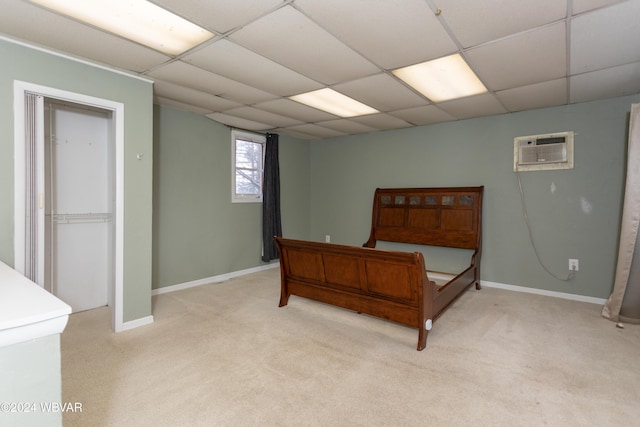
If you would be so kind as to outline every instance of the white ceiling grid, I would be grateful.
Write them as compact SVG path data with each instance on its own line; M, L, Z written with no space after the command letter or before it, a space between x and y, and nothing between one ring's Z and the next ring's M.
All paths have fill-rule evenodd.
M640 93L640 0L234 0L151 0L155 3L213 32L216 37L175 58L59 15L23 0L3 0L3 11L0 15L0 34L154 79L155 102L194 112L228 125L250 130L278 132L309 140L415 126ZM390 74L392 70L454 53L460 53L487 87L488 93L435 104ZM344 119L289 100L288 96L328 87L376 108L380 113Z

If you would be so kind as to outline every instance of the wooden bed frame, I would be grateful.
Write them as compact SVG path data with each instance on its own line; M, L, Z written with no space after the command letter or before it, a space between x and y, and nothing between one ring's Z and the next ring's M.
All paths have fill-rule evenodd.
M280 256L281 278L280 307L287 305L290 295L297 295L418 328L419 332L417 350L425 349L428 332L434 320L473 283L480 290L481 224L483 187L451 187L447 188L416 188L376 189L374 197L371 233L368 241L361 247L286 239L274 237ZM376 241L385 241L468 249L473 250L469 266L457 275L450 275L441 286L430 280L423 255L419 252L410 253L376 249Z

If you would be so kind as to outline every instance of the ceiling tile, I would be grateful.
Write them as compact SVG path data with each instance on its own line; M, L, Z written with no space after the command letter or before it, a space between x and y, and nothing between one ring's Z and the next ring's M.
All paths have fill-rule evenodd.
M248 106L244 106L224 111L225 114L243 118L254 121L268 124L272 127L286 127L301 124L302 122L300 121L262 110Z
M257 131L279 129L285 134L313 139L444 122L461 119L640 93L640 26L636 22L640 12L640 0L239 0L150 0L219 34L176 59L73 20L21 0L3 0L0 18L0 33L74 57L156 80L154 102L194 112L229 125ZM488 94L433 104L390 74L389 70L452 53L462 46L462 55L491 90ZM345 120L290 100L289 96L330 87L383 112Z
M457 47L426 2L422 0L373 1L369 0L297 0L294 4L321 26L351 47L382 68L389 70L443 56L456 51ZM419 42L428 40L428 43Z
M458 41L466 48L480 44L565 18L567 6L565 1L553 0L521 1L489 0L433 0L434 4L443 11L441 16L450 27Z
M573 6L572 10L574 15L586 12L587 11L614 4L619 2L622 0L573 0Z
M320 82L328 85L380 72L378 68L325 31L291 6L286 6L250 24L231 35L230 39L259 54L270 58L276 62Z
M292 128L277 128L271 131L281 135L287 135L296 138L304 140L317 140L322 138L317 136L312 135L296 130Z
M263 123L257 122L234 116L222 113L212 113L205 116L217 122L224 124L228 126L246 130L261 131L272 129L272 126Z
M578 16L572 20L571 33L571 75L623 64L640 61L640 1L628 1L608 8L601 9Z
M153 97L154 104L163 105L173 107L182 110L191 112L202 115L209 113L212 110L208 109L199 107L189 104L166 98L158 96Z
M449 114L459 119L464 119L483 116L502 114L508 112L492 94L484 94L445 102L436 105Z
M281 96L289 96L321 88L322 85L300 74L227 40L220 40L197 51L180 58L186 62L212 72L257 88L263 91Z
M578 75L570 77L570 102L573 103L640 93L640 62Z
M154 92L157 96L171 99L185 103L190 103L196 106L207 109L209 112L225 110L238 106L238 103L204 92L167 82L156 80L154 86Z
M36 43L57 50L122 69L138 72L143 72L157 64L171 59L158 52L116 36L79 23L23 1L13 0L3 0L0 16L0 32Z
M189 1L179 0L153 0L153 2L201 26L219 33L225 33L235 28L252 21L281 4L283 0L236 0L232 1L226 0L193 0Z
M148 76L194 89L201 90L236 102L249 104L274 99L276 96L230 79L204 70L181 61L174 61L155 69L147 74Z
M414 125L425 125L456 120L456 118L433 105L423 106L389 112L390 114Z
M332 88L341 93L349 96L371 107L383 112L429 104L429 101L417 94L393 77L383 73L375 75L333 86Z
M253 107L302 121L309 122L316 122L335 119L337 117L328 113L305 105L285 98L281 98L276 100L259 103L254 105Z
M293 135L306 139L315 139L342 136L346 134L331 129L313 124L303 124L301 125L293 126L281 129L284 132L290 133Z
M506 107L510 111L518 111L548 107L566 104L568 100L567 78L553 80L496 92L496 96Z
M388 114L384 113L380 113L378 114L374 114L352 118L351 120L358 123L371 127L377 130L383 130L396 129L409 127L412 125L403 120Z
M326 121L318 123L316 123L320 126L324 127L340 132L344 134L356 134L374 132L378 130L369 126L359 123L355 122L350 119L337 119L335 120Z
M529 31L472 49L466 52L469 63L480 79L492 90L500 90L555 79L566 76L566 35L564 21L532 31Z

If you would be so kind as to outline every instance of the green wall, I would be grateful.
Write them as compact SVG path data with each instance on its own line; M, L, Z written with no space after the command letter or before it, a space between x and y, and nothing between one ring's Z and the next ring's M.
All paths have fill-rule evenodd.
M600 298L608 297L613 283L624 182L629 106L640 99L635 96L399 130L305 142L281 135L280 149L283 232L286 237L323 241L328 233L334 243L361 245L368 238L373 190L378 187L485 185L482 280ZM264 265L260 260L260 204L234 204L230 203L231 157L230 129L204 117L166 107L156 107L154 121L154 223L153 288L159 288ZM581 268L574 280L565 282L548 275L536 260L523 218L517 180L513 169L513 137L571 130L576 132L574 170L523 172L521 177L535 242L545 266L560 278L568 276L568 258L579 258ZM468 262L469 253L448 249L408 248L424 251L429 268L451 272ZM401 247L389 244L383 247L395 249Z
M360 245L368 239L373 191L377 187L424 187L484 185L482 280L601 298L608 297L613 284L624 182L629 111L631 104L640 100L638 96L606 100L392 131L328 139L311 143L311 240L322 241L328 233L332 242ZM546 266L559 277L568 276L568 258L579 258L580 270L574 280L565 283L548 275L537 262L524 224L516 175L513 171L513 137L575 130L575 166L573 170L527 172L521 173L526 202L536 245ZM425 251L428 269L446 271L459 264L459 256L451 263L452 249Z
M159 288L261 266L262 205L258 203L231 203L231 129L200 115L157 105L154 110L154 202L153 287ZM280 135L281 205L284 233L301 238L308 238L309 227L309 143Z
M281 134L280 149L283 231L286 237L323 241L328 233L332 242L361 245L368 238L373 190L378 187L485 185L482 280L604 298L608 296L613 281L624 180L629 105L640 100L635 96L385 132L306 142ZM9 59L0 69L0 214L0 259L13 266L13 80L19 80L125 103L125 216L124 321L133 320L151 315L151 287L158 288L260 266L261 205L230 203L231 157L230 129L204 117L166 107L152 108L152 86L147 82L15 44L0 39L0 54ZM579 258L581 271L571 283L551 278L537 263L522 217L516 176L512 169L512 145L514 136L575 130L575 169L566 171L525 172L522 180L536 244L546 265L558 276L567 275L567 258ZM466 259L449 250L426 251L428 266L443 270L452 269ZM136 153L143 153L143 161L136 160Z
M125 136L124 159L125 167L124 270L123 309L125 322L143 318L151 314L151 281L152 157L152 85L148 82L41 51L0 39L0 56L5 59L0 70L0 201L0 259L9 265L14 266L14 179L13 152L14 142L13 117L14 79L39 85L119 102L125 104ZM136 159L137 152L145 156L142 161Z

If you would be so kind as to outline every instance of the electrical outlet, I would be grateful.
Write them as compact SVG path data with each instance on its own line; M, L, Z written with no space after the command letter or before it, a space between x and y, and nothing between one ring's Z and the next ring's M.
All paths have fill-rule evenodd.
M569 270L572 271L579 271L579 260L577 259L569 259L568 264L569 262Z
M326 243L330 243L330 235L326 234L328 235L325 235L325 241Z

